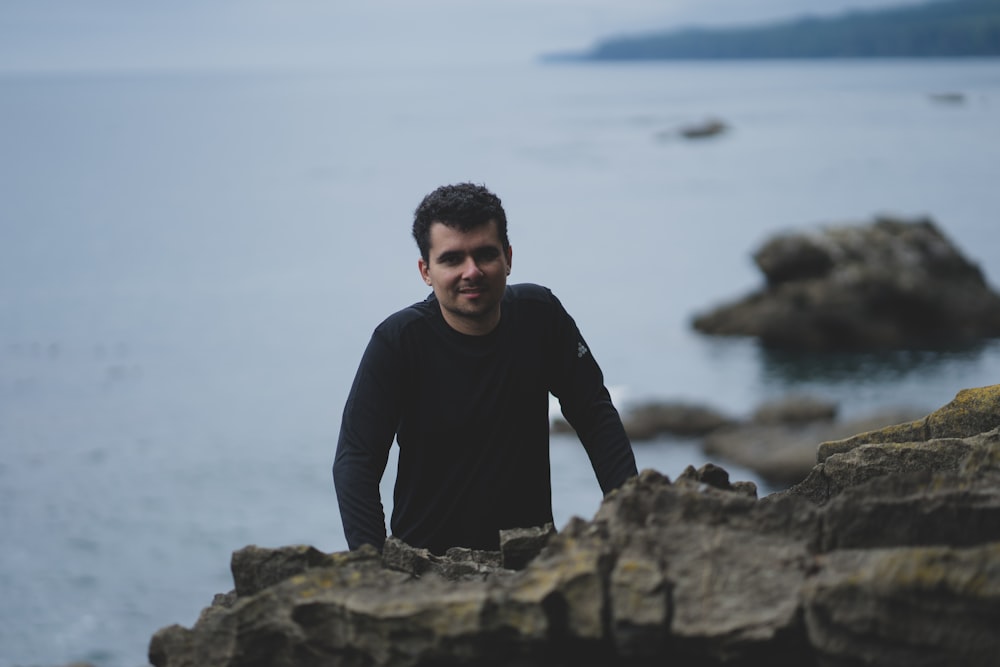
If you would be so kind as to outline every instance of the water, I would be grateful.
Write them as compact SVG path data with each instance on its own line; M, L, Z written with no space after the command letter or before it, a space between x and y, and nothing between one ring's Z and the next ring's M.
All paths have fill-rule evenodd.
M751 341L703 339L688 326L692 314L759 286L749 253L771 233L792 227L869 219L876 213L929 214L996 285L999 273L1000 61L900 61L469 67L136 75L10 75L0 78L0 516L0 665L55 665L83 659L108 667L143 665L150 634L171 622L190 626L214 593L229 590L228 555L242 546L308 543L329 551L345 548L329 473L343 401L370 330L389 312L425 296L407 226L418 199L442 182L484 181L503 198L511 221L514 279L549 284L572 312L622 402L654 398L695 400L740 416L768 397L800 389L838 401L845 416L891 404L936 408L962 388L996 383L1000 375L1000 346L993 342L965 350L805 359L763 352ZM593 514L600 497L581 447L562 435L553 439L556 523ZM672 476L705 462L695 443L663 441L636 446L639 467L654 467ZM733 131L704 142L683 142L662 133L711 116L725 120ZM965 104L934 104L929 93L963 92ZM753 475L727 465L739 480Z

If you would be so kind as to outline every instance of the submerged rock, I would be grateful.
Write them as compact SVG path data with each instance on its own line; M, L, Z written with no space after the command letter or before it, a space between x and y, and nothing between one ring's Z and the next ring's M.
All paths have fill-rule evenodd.
M807 482L760 499L714 464L686 471L675 481L648 469L605 498L592 520L574 519L557 534L515 532L509 538L540 537L546 544L517 571L502 566L500 554L456 549L437 557L390 539L381 555L370 546L354 552L316 555L308 546L268 550L251 548L232 560L239 590L203 614L192 629L172 625L153 636L148 657L155 667L231 666L598 665L994 665L1000 652L1000 464L1000 431L995 407L999 386L964 392L953 403L906 428L892 427L829 446ZM472 563L474 571L456 572L450 565Z
M651 439L664 434L679 436L694 436L703 435L725 426L736 423L734 419L709 406L679 401L650 401L632 407L625 411L622 418L624 427L629 438L638 441Z
M882 217L867 225L835 226L812 232L791 233L772 238L754 253L754 259L766 279L765 287L739 300L695 316L693 327L706 334L756 337L769 347L814 350L855 349L900 349L965 344L985 338L1000 336L1000 296L989 288L979 267L967 260L929 219L910 221Z
M690 140L698 140L718 136L728 131L729 127L726 123L719 119L715 118L708 118L701 121L684 124L677 127L663 130L657 133L656 137L663 141L679 139Z

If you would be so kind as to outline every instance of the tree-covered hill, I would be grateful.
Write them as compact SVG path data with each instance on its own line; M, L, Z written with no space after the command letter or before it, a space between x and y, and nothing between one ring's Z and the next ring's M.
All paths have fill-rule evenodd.
M590 60L715 59L760 58L948 57L1000 56L1000 0L940 0L928 4L870 11L857 11L830 18L804 18L782 23L756 27L725 29L690 29L611 39L600 43L579 58Z

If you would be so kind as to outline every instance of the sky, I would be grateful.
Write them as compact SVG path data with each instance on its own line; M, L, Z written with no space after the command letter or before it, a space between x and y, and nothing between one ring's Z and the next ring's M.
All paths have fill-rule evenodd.
M827 16L843 11L916 3L920 0L367 0L173 0L169 2L138 2L134 0L3 0L0 4L0 71L243 68L409 63L437 64L446 62L491 63L532 60L545 53L584 50L604 37L684 27L746 25L806 15Z

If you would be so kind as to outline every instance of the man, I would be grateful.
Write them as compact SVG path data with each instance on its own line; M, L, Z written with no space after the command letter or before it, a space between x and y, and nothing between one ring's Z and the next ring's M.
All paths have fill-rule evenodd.
M577 432L588 453L602 490L607 493L637 473L634 458L619 416L604 385L602 373L572 319L548 289L533 284L506 285L513 258L502 201L484 187L466 183L441 187L425 197L414 213L413 234L420 250L419 273L433 293L425 300L390 316L375 329L361 362L345 406L333 472L346 537L351 550L368 543L381 548L385 539L385 520L378 487L394 436L400 449L391 526L393 534L410 545L441 553L453 546L498 550L500 529L539 526L552 521L549 451L548 392L559 398L564 415Z

